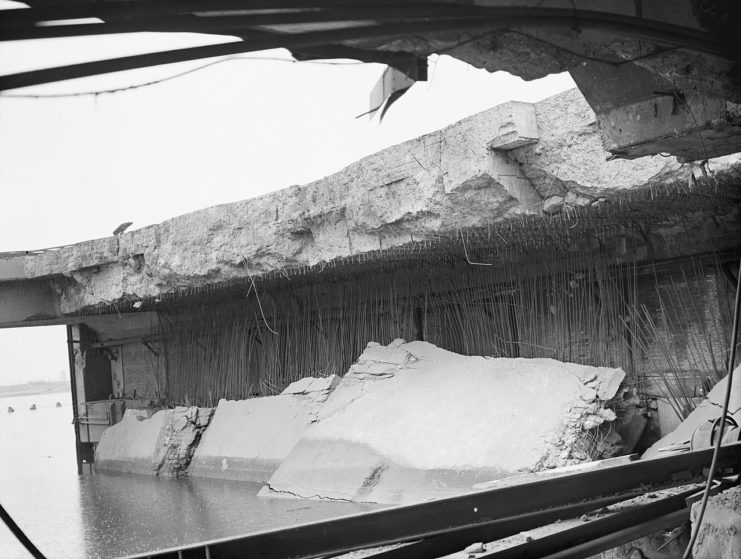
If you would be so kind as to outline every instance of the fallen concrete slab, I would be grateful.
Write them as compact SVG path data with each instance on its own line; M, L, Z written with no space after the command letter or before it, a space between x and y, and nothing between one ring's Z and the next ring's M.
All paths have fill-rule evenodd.
M452 495L472 490L474 484L526 472L578 463L589 458L581 449L590 429L616 418L603 404L616 393L625 373L621 370L570 364L548 359L500 359L461 356L424 342L405 343L398 339L387 347L371 343L318 413L316 421L305 433L268 481L261 494L266 495L389 503L406 503Z
M107 429L102 435L96 448L94 465L96 470L108 470L133 473L154 474L155 455L163 424L166 420L167 412L163 410L148 418L141 415L132 410L127 409L121 422Z
M321 407L334 387L339 383L339 377L334 375L326 378L307 377L289 385L280 395L239 401L221 400L216 408L213 420L204 435L195 453L189 469L189 475L257 482L266 481L292 449L310 425L315 421Z
M727 384L727 376L716 384L708 394L706 399L702 402L698 406L675 430L660 439L644 452L642 459L658 458L669 454L688 450L694 432L702 425L715 420L721 415ZM732 385L732 392L729 404L728 413L736 418L741 424L741 367L737 367L734 372L734 381Z
M203 431L209 422L212 410L207 408L187 407L178 407L171 410L162 410L149 417L148 413L137 410L127 410L121 422L107 429L102 435L96 449L94 462L96 470L114 471L175 477L184 474Z

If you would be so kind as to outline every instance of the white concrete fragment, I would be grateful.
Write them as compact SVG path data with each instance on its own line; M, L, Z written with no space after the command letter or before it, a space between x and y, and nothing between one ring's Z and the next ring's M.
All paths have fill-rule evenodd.
M170 410L162 410L147 418L149 412L143 413L139 410L127 410L122 421L106 430L96 448L94 463L96 470L103 470L166 476L175 476L182 475L187 467L193 452L203 430L208 424L212 410L208 408L186 407L178 407Z
M584 432L585 422L596 416L609 420L598 402L593 412L581 399L596 397L596 389L585 385L580 378L605 379L597 387L613 386L613 379L624 376L622 371L569 364L547 359L496 359L456 355L425 342L412 342L396 348L373 346L366 349L358 363L368 370L377 356L387 366L394 362L395 374L381 379L347 375L322 407L315 422L304 434L272 476L264 493L388 503L405 503L470 491L473 484L517 473L578 462L571 455L571 448Z
M378 345L366 348L358 360L361 363L366 363L371 361L379 363L386 363L398 365L402 364L408 361L411 355L405 350L398 347L387 347Z
M259 482L266 481L316 418L322 404L339 379L333 376L325 379L308 378L293 384L281 395L238 401L221 400L216 409L212 422L204 434L192 460L189 475Z
M494 135L487 145L490 149L504 151L510 150L537 142L539 137L538 127L534 104L515 101L511 101L500 106L502 114L499 126L493 131Z
M328 392L338 385L341 379L338 376L333 374L327 377L305 377L292 383L282 391L282 394L307 394L315 392Z
M96 450L94 463L96 470L110 470L124 472L146 474L154 474L156 467L156 455L158 448L158 442L163 426L167 419L168 412L164 410L156 413L151 418L140 420L131 410L127 410L121 422L108 428L102 435Z

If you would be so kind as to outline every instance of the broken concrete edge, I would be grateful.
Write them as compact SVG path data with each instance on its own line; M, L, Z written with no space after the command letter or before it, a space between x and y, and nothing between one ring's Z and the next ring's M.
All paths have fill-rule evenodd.
M526 214L562 213L604 205L612 197L674 181L686 182L695 167L678 163L674 158L649 157L631 162L606 161L594 123L594 114L576 89L534 104L541 137L537 143L509 150L505 160L497 163L488 144L498 126L509 121L507 104L470 117L447 128L378 152L328 177L300 187L295 186L254 199L211 207L121 235L23 255L23 277L19 279L66 277L66 281L53 280L60 295L63 315L118 302L138 304L142 299L153 300L182 291L259 277L281 270L299 269L457 234L462 229L489 227ZM716 180L725 173L741 173L740 158L729 157L711 163ZM13 277L19 273L18 255L14 253L6 267ZM499 177L497 165L510 170Z
M370 342L319 412L315 423L306 431L258 494L286 498L323 499L392 504L415 502L473 491L475 483L524 471L533 471L589 461L591 431L617 418L614 412L604 407L613 397L622 396L621 384L626 374L621 370L562 363L551 359L498 359L458 355L425 342L405 342L399 338L386 346ZM514 399L513 383L519 386L522 374L536 375L551 388L540 390L541 399L553 400L554 378L562 379L570 404L550 416L550 421L516 421L510 426L511 415L502 401L493 402L483 394L507 393ZM491 429L512 440L511 432L516 426L532 425L536 431L515 435L517 448L535 447L510 465L516 450L499 448ZM530 393L526 400L537 409ZM443 446L431 441L448 441ZM525 382L534 388L539 382Z

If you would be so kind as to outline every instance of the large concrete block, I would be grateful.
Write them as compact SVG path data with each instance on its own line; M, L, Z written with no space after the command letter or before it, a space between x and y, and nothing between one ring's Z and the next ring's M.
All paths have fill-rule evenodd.
M502 151L506 151L538 142L539 136L535 104L511 101L501 106L503 117L499 124L498 129L494 131L494 135L487 145L490 149Z
M212 408L178 407L170 410L161 410L150 417L139 410L127 410L122 421L106 430L102 435L95 453L95 470L102 470L176 477L183 474L186 470L202 433L210 420Z
M95 454L95 470L104 470L146 474L154 474L156 470L156 457L158 450L158 443L162 430L168 419L168 411L164 410L156 413L150 418L142 419L132 410L126 410L122 421L106 430L102 435Z
M212 421L202 438L190 464L189 475L258 482L267 480L315 420L321 406L334 386L339 382L336 376L325 379L306 378L291 384L281 395L238 401L220 400Z
M585 458L571 453L586 434L585 428L614 418L597 396L625 375L621 370L589 367L544 359L499 359L460 356L421 341L393 347L370 346L341 382L318 413L317 420L305 433L268 481L262 494L351 500L384 503L406 503L456 494L473 489L473 484L545 468L577 463ZM376 365L383 366L383 375L369 374Z

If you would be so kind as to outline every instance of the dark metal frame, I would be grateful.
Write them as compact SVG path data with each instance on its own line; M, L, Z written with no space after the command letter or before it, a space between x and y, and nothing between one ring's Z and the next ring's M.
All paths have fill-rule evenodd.
M196 31L240 36L241 41L128 56L0 76L0 91L125 70L281 47L300 51L307 48L331 49L342 47L341 42L374 39L392 39L409 35L440 32L493 32L516 28L579 28L605 31L617 35L727 56L727 48L706 32L648 19L606 12L555 8L484 7L408 2L366 4L359 6L357 2L254 2L249 5L249 13L245 13L245 3L236 0L173 2L151 0L124 2L72 2L23 10L13 10L0 14L0 40L8 40L116 32L159 31ZM336 23L344 20L364 24L337 29L292 33L267 30L263 25ZM107 21L80 26L75 24L44 27L36 24L50 19L63 20L83 17L100 17ZM215 18L195 16L220 10L239 10L235 15Z
M76 456L78 475L82 475L83 456L82 452L78 411L77 389L75 363L74 348L74 344L80 342L73 339L72 326L66 325L70 383L72 400L73 422L75 434Z
M496 528L498 537L518 533L533 514L543 515L542 520L559 508L583 505L585 501L615 497L626 498L625 493L648 492L652 484L664 484L702 474L710 462L714 450L706 449L652 460L640 461L604 469L548 479L525 485L503 488L309 524L278 530L217 540L135 556L156 558L185 557L234 558L247 556L257 558L309 558L395 543L413 542L466 530ZM730 469L737 472L741 467L741 443L725 446L721 451L718 468L722 471Z

